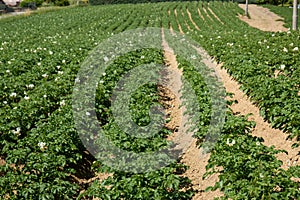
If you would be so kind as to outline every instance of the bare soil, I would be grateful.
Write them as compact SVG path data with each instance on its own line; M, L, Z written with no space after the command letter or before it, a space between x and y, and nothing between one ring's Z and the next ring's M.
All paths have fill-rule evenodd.
M234 98L240 102L232 106L233 111L244 115L248 113L253 113L253 115L248 119L256 121L256 126L252 134L256 136L261 137L265 140L264 145L269 146L273 145L278 149L283 149L287 151L288 155L281 153L277 155L277 158L283 162L283 168L286 169L292 165L299 165L299 161L300 161L298 153L300 149L298 148L292 149L291 146L295 141L286 140L287 135L280 130L271 128L270 124L264 121L262 117L259 114L259 108L252 104L246 96L241 90L237 90L240 86L237 82L232 80L225 70L218 65L218 69L217 69L224 80L224 84L228 92L232 92L235 94ZM280 31L285 31L289 30L282 25L284 25L283 18L270 11L269 9L260 6L249 4L248 9L250 15L250 19L245 16L239 16L239 18L247 23L251 26L259 29L263 31L277 32ZM240 7L244 9L246 5L242 4L239 4ZM275 77L280 73L275 71Z
M199 15L203 21L204 20L205 20L199 8L197 10Z
M284 25L283 18L272 12L268 9L263 7L252 4L248 4L248 10L250 17L249 19L246 15L240 16L239 17L240 19L248 24L253 27L261 30L264 31L276 32L281 31L285 31L289 30L287 28L282 25ZM239 4L239 8L245 9L245 4Z
M163 104L166 109L166 112L168 116L171 120L164 126L167 128L173 131L173 135L169 136L173 138L175 131L176 133L181 125L183 113L182 114L182 109L180 107L181 103L180 99L181 95L179 91L180 91L182 84L181 80L182 72L177 66L178 66L178 64L175 56L172 49L168 46L167 42L165 41L163 31L162 32L162 37L163 39L162 44L164 51L164 59L165 63L168 68L168 73L166 79L165 77L166 82L167 80L166 87L159 87L160 94L162 104Z

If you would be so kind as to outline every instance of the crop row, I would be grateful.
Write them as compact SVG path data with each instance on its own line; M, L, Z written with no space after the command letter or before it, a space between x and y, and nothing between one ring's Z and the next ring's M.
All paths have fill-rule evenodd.
M234 116L232 110L228 107L232 102L227 102L227 109L223 111L226 112L224 123L220 128L218 123L211 124L213 107L212 102L218 100L207 95L214 93L222 96L222 89L213 78L211 82L207 80L209 68L203 69L203 63L195 63L186 60L181 56L177 56L178 64L183 70L183 74L186 80L192 85L193 89L197 96L197 99L187 103L188 110L192 109L194 104L200 105L200 113L195 112L194 119L192 123L198 126L198 131L194 134L198 141L198 145L205 148L205 145L210 137L217 137L211 151L210 158L206 167L207 171L203 178L208 177L212 174L219 173L219 181L212 187L207 188L207 190L214 190L219 189L224 192L224 199L242 199L255 198L259 199L263 198L270 199L296 199L300 192L298 186L291 178L300 177L296 172L298 167L290 167L287 171L280 168L283 163L274 156L285 150L275 150L274 147L267 147L263 145L263 139L250 135L256 123L247 120L248 116ZM184 44L171 42L171 44L177 44L172 46L175 50L175 55L181 55L185 53L180 49ZM211 134L211 126L218 129L219 128L220 133L216 135ZM218 114L222 116L222 106L220 106ZM188 92L183 95L191 95ZM213 87L209 86L211 84L215 85ZM212 88L217 91L211 91Z
M262 116L271 122L273 127L280 128L289 133L291 137L299 136L299 114L299 74L297 66L299 56L297 39L300 35L296 32L280 33L265 33L249 27L238 19L237 14L243 13L236 4L216 2L190 2L170 5L171 15L164 18L164 26L168 28L167 23L172 24L172 28L179 31L177 23L179 23L183 32L201 44L217 61L221 62L231 75L242 84L242 88L260 108ZM298 177L298 167L292 167L286 171L279 168L283 164L274 157L279 151L262 145L262 138L251 137L251 129L255 126L250 122L246 121L247 117L236 117L229 111L219 142L213 150L207 168L210 172L206 174L220 173L220 181L212 188L224 191L225 198L237 199L258 198L290 199L295 198L300 194L297 184L291 181L291 177ZM201 78L196 76L196 71L187 64L181 63L182 68L187 70L184 74L194 81ZM177 13L186 12L187 7L200 30L196 29L187 16L174 16L171 11L175 8ZM198 133L197 137L200 142L204 140L205 133ZM223 23L218 20L209 12L213 11ZM200 18L198 8L202 14Z
M297 114L299 110L299 70L297 66L299 65L299 33L295 32L279 33L266 33L249 27L244 23L239 20L234 12L224 12L225 9L232 9L234 4L213 2L209 4L200 2L197 9L197 3L187 3L189 11L192 15L193 19L201 30L198 30L189 23L189 27L193 27L192 31L184 26L184 21L190 21L186 15L185 19L169 19L174 22L181 20L181 28L191 37L201 44L218 62L224 63L223 66L241 84L244 91L260 108L262 116L271 123L274 128L279 128L290 134L290 137L299 137L299 119ZM224 22L222 26L217 19L208 24L198 17L198 11L208 6L213 12L218 14L220 19ZM239 14L241 11L236 8ZM181 12L179 8L177 12ZM186 12L184 7L183 12Z
M241 89L259 106L262 116L271 123L274 128L278 128L290 134L290 137L299 137L299 115L297 114L299 110L299 55L299 33L295 32L279 33L266 33L251 28L247 28L244 23L238 20L236 16L232 16L223 14L218 17L224 20L225 25L219 26L217 20L209 25L215 30L212 32L200 31L196 31L190 35L198 42L213 56L220 62L224 63L223 67L242 85ZM216 3L207 5L203 4L221 14L220 10L224 10L226 6L222 9L214 6L223 3ZM196 12L194 8L190 4L190 9L192 13ZM231 26L226 26L228 21ZM232 26L236 24L234 29Z
M1 197L12 199L72 199L78 196L80 191L87 189L80 198L91 196L114 199L125 198L189 198L193 193L188 189L184 191L179 189L189 184L188 179L180 177L174 173L187 168L180 164L174 164L161 170L144 174L132 174L115 171L92 159L85 161L88 157L75 129L71 103L71 96L75 78L81 64L91 50L103 40L111 35L122 31L139 27L144 27L148 24L155 26L160 26L160 22L156 17L155 12L150 12L145 5L140 8L131 8L127 6L111 6L96 8L87 8L83 11L79 8L75 8L22 18L17 21L2 21L4 27L8 26L1 34L2 53L1 64L3 95L1 95L1 135L1 158L6 162L1 168ZM132 53L118 59L108 69L107 74L104 78L104 91L100 83L96 107L99 119L108 135L118 145L124 148L137 151L154 149L166 144L165 136L170 132L165 129L151 141L145 140L135 140L123 132L113 123L107 102L112 88L120 76L133 67L150 62L162 63L163 57L160 52L151 50L144 52ZM131 105L137 123L146 123L150 120L147 111L151 101L157 99L156 87L149 85L136 93L136 100ZM103 187L96 183L84 184L77 180L82 169L88 174L100 171L114 174L105 181ZM15 30L21 38L11 38L10 33ZM39 22L51 19L48 25ZM85 165L90 162L88 169L84 169L81 165ZM146 13L147 18L138 17ZM57 28L59 24L65 24L61 28ZM106 189L105 185L110 186L111 190ZM92 161L94 169L90 167ZM140 186L148 182L148 185Z

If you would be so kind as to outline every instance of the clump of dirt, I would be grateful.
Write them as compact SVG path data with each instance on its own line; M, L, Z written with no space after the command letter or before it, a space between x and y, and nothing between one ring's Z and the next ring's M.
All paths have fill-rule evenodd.
M179 106L179 102L175 94L169 89L160 85L158 87L160 99L159 101L163 106L166 112L167 116L167 117L169 120L165 125L165 127L173 132L177 132L180 125L181 117L180 119L181 113Z

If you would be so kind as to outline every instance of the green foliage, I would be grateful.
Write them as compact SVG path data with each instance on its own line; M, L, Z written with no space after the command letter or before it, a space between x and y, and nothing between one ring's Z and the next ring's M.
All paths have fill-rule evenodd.
M264 6L265 5L281 5L279 4L283 5L285 4L290 0L256 0L256 2L254 3L260 4Z
M146 3L150 3L167 2L174 2L172 1L177 2L175 1L179 2L186 1L188 0L155 0L151 1L145 0L91 0L89 1L91 5L97 5L114 4L131 4Z
M34 5L34 3L36 7L40 7L42 5L43 1L44 0L23 0L25 1L21 1L20 6L23 7L29 7Z
M85 150L74 128L71 103L71 95L75 77L81 63L92 49L103 40L110 36L112 32L117 33L126 29L135 28L139 25L146 24L146 18L140 18L140 23L132 23L137 19L137 15L153 12L149 10L133 9L135 15L129 15L127 10L133 8L129 6L116 6L112 7L85 8L84 11L78 8L59 10L16 20L12 22L8 20L0 22L2 29L0 38L1 42L0 58L1 76L1 95L0 99L1 114L0 141L1 159L5 160L5 165L0 167L1 178L0 183L1 191L0 196L12 199L73 199L79 196L80 191L88 187L86 195L102 196L97 183L84 184L73 180L72 176L78 176ZM193 193L190 189L184 190L179 189L189 184L189 180L176 175L176 171L184 169L182 165L175 164L158 172L138 175L113 172L116 179L110 180L113 185L111 192L105 187L107 196L116 197L115 190L125 198L134 199L140 198L144 199L152 196L165 198L172 197L176 199L189 199ZM99 97L105 96L97 101L98 109L109 109L109 104L106 103L114 85L121 75L136 65L152 62L162 63L162 53L150 50L121 57L108 69L105 87L104 94L99 87ZM139 151L156 149L166 144L165 136L170 133L165 129L151 141L138 141L117 129L112 122L109 110L103 117L103 122L111 122L102 124L106 127L107 133L118 146ZM156 87L150 85L142 88L135 94L131 106L137 123L147 123L149 103L157 101ZM97 167L88 169L92 174L107 168L101 165ZM154 15L151 19L154 26L158 26L159 22ZM140 59L141 55L145 56L144 60ZM107 13L106 17L102 17L103 13ZM50 23L40 23L46 20ZM138 194L132 191L138 189ZM11 31L17 35L10 35ZM115 69L118 73L112 73ZM99 103L103 103L102 108ZM103 114L99 112L99 117Z
M275 199L296 199L300 194L297 184L290 179L294 175L288 171L286 171L281 168L282 162L276 159L275 155L281 151L273 149L275 148L262 145L263 140L260 138L253 137L247 134L247 132L236 133L236 125L238 120L240 124L244 124L246 127L250 125L245 118L239 118L229 115L225 126L223 130L224 135L213 151L207 166L208 171L205 177L213 173L220 172L220 181L213 187L208 188L208 190L212 189L214 190L218 188L225 192L225 196L224 199Z
M299 126L297 117L299 112L299 75L298 68L299 62L297 50L299 46L299 34L295 32L289 33L265 33L251 28L236 18L236 14L243 12L233 4L223 4L215 2L209 4L202 2L197 3L193 2L187 5L183 4L179 5L173 4L164 11L176 9L178 14L187 7L192 14L193 19L202 30L190 29L186 26L194 27L193 23L189 23L188 17L177 18L172 14L168 17L163 18L163 26L167 27L171 25L174 30L179 31L178 21L183 31L198 42L218 61L224 63L223 65L233 77L241 83L241 87L261 109L261 113L264 118L270 121L273 127L282 129L289 133L291 137L299 137ZM275 156L279 151L271 147L264 147L262 138L257 138L249 135L255 124L246 120L246 116L235 117L229 109L227 115L226 122L222 131L222 135L212 152L205 177L218 172L220 180L215 186L208 188L208 190L219 189L225 193L223 199L297 199L299 195L298 184L291 180L291 177L297 177L296 168L292 170L279 169L282 164ZM192 82L196 91L206 90L201 83L201 76L186 62L179 59L180 65L184 70L184 76ZM205 138L209 123L208 116L204 114L210 112L208 107L199 117L202 123L198 127L200 131L195 134L200 146ZM205 14L204 8L209 6L219 17L221 22L214 17L211 13ZM203 15L204 21L198 14L197 7ZM197 100L204 106L203 97ZM282 73L275 78L275 70ZM231 9L230 13L225 10Z
M70 5L69 1L67 0L55 0L54 3L55 6L66 6Z
M263 139L251 136L251 132L255 126L255 123L247 120L248 116L234 116L229 108L228 109L225 122L222 133L210 155L209 163L206 167L207 171L202 178L208 178L215 173L219 173L219 180L214 186L206 188L206 191L219 189L224 192L224 196L220 199L296 199L300 194L297 184L290 178L299 175L293 169L286 171L280 168L283 163L274 156L280 152L287 153L283 150L275 150L274 147L267 147L263 145ZM184 70L184 76L193 83L193 86L199 98L198 100L200 105L205 105L209 104L209 100L200 94L207 90L201 81L201 77L191 65L184 61L179 59L180 65ZM199 130L195 135L200 142L204 140L210 125L209 111L208 107L203 106L200 117L202 123L198 125Z
M81 198L93 197L97 197L101 199L166 199L191 199L193 192L189 189L185 191L181 189L190 187L190 181L186 178L180 177L173 172L180 173L180 171L186 170L186 166L176 164L168 167L163 168L157 171L150 172L143 174L131 174L118 172L114 173L114 176L109 178L102 182L96 181L91 185L85 193L81 195Z
M60 6L66 6L70 5L70 4L69 0L48 0L45 2L49 5Z
M188 167L176 163L154 172L139 174L124 173L110 169L99 162L94 162L93 167L88 166L88 171L93 175L98 172L111 173L111 177L89 183L80 183L71 178L78 175L86 150L79 139L73 123L71 96L75 78L81 63L85 60L91 50L107 38L125 30L149 26L171 28L178 31L178 21L184 32L198 42L227 69L230 74L241 83L243 89L260 108L261 114L273 127L282 129L292 137L300 137L299 101L299 52L296 47L300 47L298 32L278 33L267 33L251 28L235 16L244 12L235 4L218 2L192 2L128 5L115 5L79 8L71 8L15 19L0 20L1 31L0 36L0 156L5 162L0 168L0 198L21 199L66 199L99 197L105 199L191 199L194 192L190 189L190 181L178 175ZM279 168L282 163L274 157L279 151L263 145L263 140L249 135L254 126L253 122L247 121L245 116L233 116L232 111L228 109L225 125L220 139L212 153L207 169L207 176L220 171L219 182L210 189L221 189L227 199L290 199L299 197L299 190L290 177L299 177L299 168L293 167L286 171ZM170 133L165 128L150 141L131 137L119 129L114 122L110 106L110 98L114 87L121 76L129 70L143 63L163 63L162 52L152 49L139 52L133 52L118 59L108 68L102 84L97 89L96 113L100 122L107 134L117 146L134 151L152 151L167 144L165 137ZM186 79L190 81L197 95L197 100L201 106L200 122L197 126L200 130L195 134L199 147L205 139L209 125L211 104L207 88L201 75L185 60L178 58ZM149 123L148 111L151 105L157 103L157 89L155 83L139 88L132 97L130 106L134 121L141 125ZM188 8L200 30L196 30L187 15L176 16L167 12L176 8L179 15ZM209 10L204 11L209 6L220 19L220 23ZM203 15L204 19L199 16L198 8ZM146 58L142 61L141 54ZM277 77L274 72L279 72Z

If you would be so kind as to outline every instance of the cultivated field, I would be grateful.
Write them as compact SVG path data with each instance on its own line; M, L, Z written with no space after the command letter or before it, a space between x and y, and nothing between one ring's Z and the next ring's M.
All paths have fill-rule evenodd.
M0 19L0 156L0 199L206 199L218 197L225 199L300 199L299 141L300 135L300 31L267 32L250 26L242 20L244 12L238 4L230 2L193 2L172 2L73 7ZM173 162L156 170L149 169L168 161L160 154L155 154L158 158L146 160L130 165L135 155L126 156L122 153L111 155L109 144L95 133L85 130L96 130L86 124L94 113L105 137L113 144L126 152L143 153L156 152L174 142L178 135L193 130L193 137L184 153ZM118 52L118 46L103 46L107 39L117 37L125 31L146 30L154 26L150 42L134 36L121 37L120 44L126 47L135 46L135 40L150 46L123 53L101 58L102 52ZM94 57L109 64L95 82L93 100L87 100L83 89L78 94L74 88L83 88L90 76L77 76L83 71L81 66L96 66L98 61L88 59L92 51ZM167 114L158 133L149 128L150 137L135 137L128 132L137 128L130 123L130 119L139 126L148 126L157 115L148 113L154 105L162 105ZM124 91L129 88L136 88L129 98L114 107L115 90ZM128 84L123 78L132 76L126 74L141 66L145 66L141 74L135 76L137 82ZM148 75L156 79L162 76L160 84L152 81L142 84ZM85 132L84 137L93 139L84 142L78 130L79 123ZM117 107L125 125L121 127L115 113ZM154 70L156 65L165 65L167 70ZM89 71L87 67L85 72L92 77L97 71ZM193 41L190 50L186 51L188 41ZM101 149L101 156L92 151ZM85 105L92 105L93 110L86 109ZM208 154L199 153L208 148ZM82 102L77 104L74 99L75 92L76 99ZM94 148L86 147L88 142ZM182 144L183 140L175 142Z

